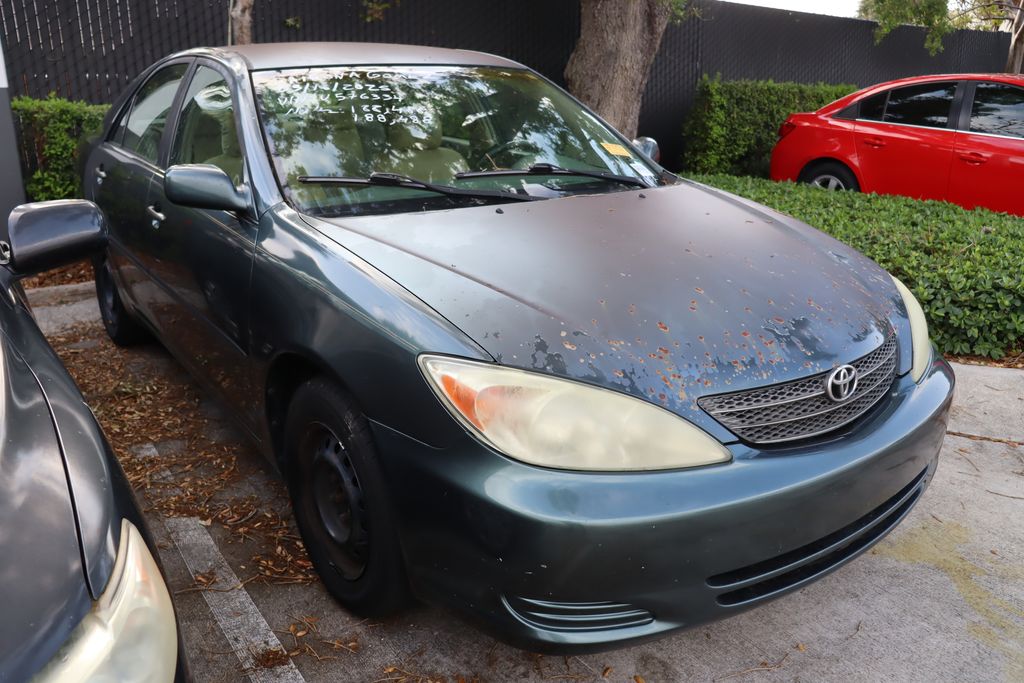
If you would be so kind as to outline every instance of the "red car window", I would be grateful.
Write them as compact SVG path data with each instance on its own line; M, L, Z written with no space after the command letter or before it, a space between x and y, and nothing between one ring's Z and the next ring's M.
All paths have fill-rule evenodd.
M890 91L884 114L883 121L893 123L941 128L946 127L956 87L956 82L941 82L908 86Z
M889 95L889 90L876 94L861 101L859 118L870 120L882 120L885 110L886 103Z
M1024 89L1005 84L985 82L977 84L970 119L970 131L982 133L1024 138Z

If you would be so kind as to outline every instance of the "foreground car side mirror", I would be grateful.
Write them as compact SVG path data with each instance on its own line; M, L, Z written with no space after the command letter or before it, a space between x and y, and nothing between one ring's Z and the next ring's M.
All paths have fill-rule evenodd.
M660 149L658 143L654 138L646 136L641 136L633 140L633 145L639 149L646 156L653 161L660 162Z
M92 202L84 200L56 200L18 205L11 213L8 222L8 242L0 242L0 264L5 265L18 276L28 276L78 261L93 255L106 248L108 231L106 219L101 209Z
M169 167L164 175L164 192L169 201L179 205L195 208L232 211L246 211L249 207L249 192L243 188L236 187L227 174L219 167L209 164L182 164Z

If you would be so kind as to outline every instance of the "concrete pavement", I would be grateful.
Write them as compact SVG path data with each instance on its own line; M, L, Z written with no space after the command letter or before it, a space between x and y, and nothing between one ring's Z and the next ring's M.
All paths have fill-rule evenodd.
M499 644L443 610L420 605L402 617L370 623L351 616L329 598L319 583L283 585L249 581L253 549L220 525L150 515L198 681L451 681L797 681L1024 681L1024 371L957 364L958 390L937 477L917 507L898 529L867 554L815 584L738 617L636 647L584 657L541 657ZM40 325L51 335L73 324L98 320L90 286L71 285L30 293ZM289 515L283 487L257 453L245 446L237 464L242 475L231 494L257 496L261 506ZM192 383L158 346L132 350L132 369L142 380ZM225 444L245 444L214 403L205 400L200 407L210 433ZM196 585L209 569L226 578L215 583L241 599L213 600ZM296 656L277 662L265 656L268 632ZM149 457L171 457L183 444L171 441L148 445Z

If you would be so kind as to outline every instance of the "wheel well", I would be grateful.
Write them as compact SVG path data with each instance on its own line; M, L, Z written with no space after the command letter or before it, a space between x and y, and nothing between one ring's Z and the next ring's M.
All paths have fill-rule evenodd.
M829 163L834 163L846 168L857 181L860 186L860 179L858 175L850 165L839 159L832 157L820 157L806 163L797 178L801 182L807 182L809 174L817 167Z
M265 406L268 429L272 443L274 457L279 468L282 473L286 471L286 465L283 446L284 427L289 405L294 394L301 385L314 377L331 375L322 366L305 356L295 353L283 353L273 360L268 371L265 387Z

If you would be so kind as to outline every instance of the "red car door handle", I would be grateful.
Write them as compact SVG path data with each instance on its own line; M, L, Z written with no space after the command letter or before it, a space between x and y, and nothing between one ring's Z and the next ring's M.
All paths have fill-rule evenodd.
M877 138L864 138L864 144L870 147L876 148L880 148L885 146L885 142L881 139Z
M984 163L988 160L988 156L973 152L964 152L959 154L960 158L969 164L974 165L979 165Z

